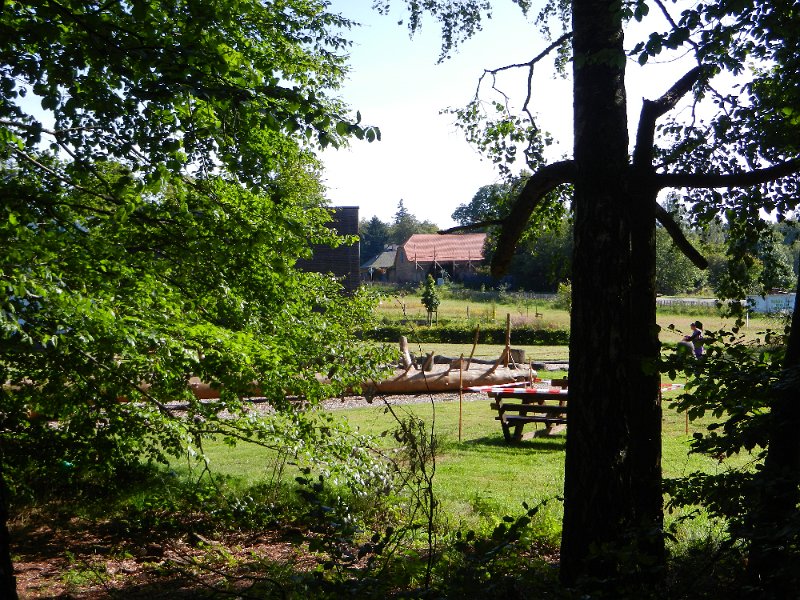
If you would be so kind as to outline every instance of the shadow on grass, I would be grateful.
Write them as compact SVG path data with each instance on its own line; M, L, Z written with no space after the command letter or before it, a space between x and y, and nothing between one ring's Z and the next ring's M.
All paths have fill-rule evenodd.
M492 435L465 441L463 445L470 446L477 446L491 448L505 448L511 450L531 450L553 452L563 452L565 448L565 438L561 437L555 438L548 438L544 437L509 443L507 443L502 435Z

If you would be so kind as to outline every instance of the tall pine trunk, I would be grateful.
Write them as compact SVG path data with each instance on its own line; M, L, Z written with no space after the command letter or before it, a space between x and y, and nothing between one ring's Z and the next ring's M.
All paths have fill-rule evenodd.
M652 207L647 205L650 195L634 188L629 156L624 78L625 62L620 4L607 0L574 0L573 5L574 92L574 155L577 173L574 196L575 225L570 353L570 418L566 446L565 501L561 556L561 579L568 585L583 576L606 578L620 576L622 550L632 548L658 559L661 555L660 428L657 376L653 370L657 347L652 270L655 262Z

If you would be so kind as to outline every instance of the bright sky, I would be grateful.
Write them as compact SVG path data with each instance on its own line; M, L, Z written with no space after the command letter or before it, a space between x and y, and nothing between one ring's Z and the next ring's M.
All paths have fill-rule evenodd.
M454 126L452 116L439 114L443 108L464 106L474 95L478 80L484 69L529 61L548 45L534 24L527 22L512 1L496 1L493 19L485 24L483 31L463 45L452 58L437 66L440 47L440 27L431 17L423 21L423 31L410 40L407 26L397 21L406 17L404 3L396 0L393 15L383 16L371 9L371 0L333 0L331 10L364 24L348 34L355 43L351 51L351 74L339 95L355 110L360 110L363 124L378 125L383 141L371 143L354 141L349 149L323 152L328 196L334 206L359 206L361 219L374 216L391 223L400 199L414 216L446 228L454 224L450 216L458 205L468 202L481 186L500 181L493 164L481 158ZM570 80L553 79L547 59L537 67L534 83L534 112L540 115L539 125L561 142L552 151L552 159L572 152L572 108ZM648 66L651 75L637 83L633 77L639 65L630 60L628 90L631 124L635 126L641 97L656 98L666 91L689 67L675 64ZM519 87L514 98L521 104L525 91ZM524 70L518 70L516 78L525 78ZM650 27L663 28L663 20Z
M474 95L478 80L484 69L527 60L545 46L532 25L526 23L519 9L510 2L497 2L507 6L473 39L467 42L454 57L437 66L441 42L439 26L433 19L424 20L422 32L410 40L407 25L398 25L398 19L405 17L399 6L393 15L383 16L372 10L370 1L356 3L351 0L334 0L331 9L364 24L349 33L355 43L351 51L351 75L340 95L352 108L361 111L363 122L381 127L382 141L371 143L354 141L349 149L324 152L323 157L330 199L334 205L358 205L360 217L368 219L375 215L387 222L392 221L400 198L414 216L446 228L454 223L450 216L458 205L469 201L481 186L499 181L498 173L490 162L482 159L454 125L452 116L439 114L443 108L464 106ZM547 128L562 133L568 141L571 137L571 103L561 109L557 121L548 123ZM569 82L551 80L542 75L541 81L568 90ZM532 49L518 41L532 39Z

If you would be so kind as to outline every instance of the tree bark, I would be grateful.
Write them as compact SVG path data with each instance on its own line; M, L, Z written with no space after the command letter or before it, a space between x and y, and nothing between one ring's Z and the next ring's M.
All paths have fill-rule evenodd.
M631 505L630 525L633 530L637 553L652 565L661 565L665 558L663 531L663 496L661 462L662 415L660 397L660 374L658 368L660 353L659 330L656 317L656 234L657 190L649 184L653 172L655 119L646 118L650 103L645 100L639 124L627 199L631 221L631 287L630 324L628 331L630 393L624 397L628 403L625 409L631 425Z
M564 517L561 554L561 581L570 585L582 577L614 578L621 575L620 551L626 549L657 560L662 556L660 464L660 412L655 361L658 346L655 322L654 266L654 197L632 188L633 172L628 161L628 142L624 78L625 70L622 24L617 3L607 0L574 0L573 9L574 91L575 223L570 354L570 420L567 434Z

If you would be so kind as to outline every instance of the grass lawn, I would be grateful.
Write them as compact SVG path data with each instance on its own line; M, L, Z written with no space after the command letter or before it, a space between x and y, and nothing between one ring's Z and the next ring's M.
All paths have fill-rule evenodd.
M481 528L494 524L505 515L518 515L524 501L532 506L543 501L548 502L540 513L536 525L539 534L557 542L563 506L556 498L563 493L565 436L538 438L512 445L506 444L486 397L473 397L462 405L462 436L458 437L459 401L438 398L433 406L429 402L396 406L398 414L413 413L433 425L440 444L436 467L435 483L437 496L442 503L443 514L450 524ZM663 439L663 469L665 477L675 477L695 471L715 472L728 467L712 459L688 453L691 434L703 426L700 422L690 424L687 437L685 416L668 408L669 398L679 392L669 392L664 398ZM274 454L244 444L233 449L214 441L206 446L213 471L252 483L276 477ZM395 428L393 417L376 401L376 406L336 411L337 418L345 419L362 433L374 435L379 446L392 447L393 437L380 435ZM684 527L677 537L699 536L698 530L717 527L703 518ZM291 468L283 477L293 477L295 471ZM743 457L733 462L743 464L749 457Z
M477 516L496 518L519 512L523 501L531 505L560 495L563 491L565 435L548 438L537 438L510 445L504 441L499 423L494 420L494 412L489 409L489 399L464 402L462 418L462 439L458 440L459 405L457 401L418 404L399 407L400 411L412 411L429 423L435 420L435 428L441 444L437 470L438 493L447 512L455 518L471 521ZM690 423L687 437L685 416L668 408L669 398L679 392L665 394L663 423L662 464L665 477L677 477L694 471L715 472L723 468L716 460L688 453L692 433L703 426L699 423ZM391 417L378 407L343 411L342 416L364 433L379 434L393 425ZM546 512L560 522L561 505L553 501Z
M566 328L569 324L569 314L564 310L545 308L545 302L531 300L524 303L513 304L442 298L438 310L438 321L469 320L478 323L505 323L506 315L510 315L513 324L525 323L547 328ZM406 319L420 322L427 319L427 312L419 296L410 295L401 297L384 297L375 311L377 316L393 321Z
M659 313L656 320L661 328L660 340L665 347L674 346L684 334L690 331L690 322L700 319L707 331L733 327L733 320L716 316L694 316L670 313ZM409 323L409 329L406 336L409 342L411 352L421 356L429 352L446 356L457 357L463 354L467 358L472 351L472 344L452 344L416 341L414 337L414 325ZM547 359L563 360L568 358L568 346L535 346L514 344L514 319L512 314L511 344L513 348L525 349L527 361ZM777 329L781 325L774 319L760 315L750 319L748 325L741 330L749 338L754 338L767 328ZM497 358L503 350L503 346L495 344L482 344L479 339L474 356L484 359ZM565 311L553 311L554 322L560 327L569 328L569 314ZM669 325L674 325L676 331L669 330ZM504 319L496 321L504 323Z
M439 321L471 320L476 324L483 323L505 324L507 314L511 317L512 324L530 324L538 327L569 328L569 314L565 309L553 308L550 302L529 300L515 303L484 302L449 298L442 298L438 310ZM708 329L717 329L722 326L731 326L732 320L720 317L715 309L697 308L693 312L691 305L677 309L665 307L660 308L657 315L657 322L664 328L671 323L682 329L688 330L689 323L700 319ZM376 310L376 316L391 321L407 320L422 322L427 319L427 312L418 295L408 295L402 297L388 296L383 298ZM758 329L769 325L775 326L774 321L764 315L755 313L750 315L749 328Z
M516 445L506 445L487 398L463 402L461 441L458 436L459 406L458 401L443 401L440 396L433 408L429 402L398 407L400 414L409 410L434 426L439 443L435 484L445 517L451 524L472 527L490 526L506 515L520 514L523 501L532 506L547 501L536 522L540 535L558 540L563 505L557 499L563 492L565 436L525 441ZM514 343L513 327L531 323L539 326L565 328L569 327L569 313L542 303L531 302L514 305L443 299L439 311L440 320L470 318L474 326L489 321L504 324L508 313L512 322L511 347L525 349L527 361L568 359L568 348L564 346L527 346ZM732 465L743 465L750 459L746 455L722 465L713 459L689 454L689 442L694 431L704 427L705 423L693 423L687 428L685 417L668 408L671 392L665 395L663 419L662 465L664 477L677 477L696 471L713 473ZM296 473L292 468L278 472L275 454L245 444L233 449L214 441L206 446L213 470L250 484L281 477L289 482ZM345 419L363 433L376 436L377 444L388 447L393 443L393 436L380 437L382 433L395 429L394 419L379 406L336 411L337 418ZM680 334L669 330L669 325L688 332L690 322L699 319L711 330L733 326L732 320L713 315L659 312L656 319L661 327L661 340L665 347L673 346L680 338ZM425 318L425 309L415 295L400 298L386 297L378 310L378 316L393 320L405 317L410 320ZM471 355L473 344L419 343L414 337L414 323L409 323L407 336L413 353L423 355L429 352L454 357ZM704 534L716 525L702 518L687 523L677 535L679 539ZM752 318L744 331L749 337L778 324L762 316ZM479 342L474 355L479 358L496 359L504 348L500 345L484 345ZM564 372L540 373L544 377L561 377ZM678 515L667 516L668 523Z
M444 516L451 524L478 527L493 525L505 515L520 514L523 501L532 506L547 501L536 522L540 535L558 540L563 505L556 499L563 493L565 437L539 438L512 445L506 444L487 398L468 397L461 411L462 433L459 441L459 402L438 397L433 406L428 402L397 407L398 413L412 412L433 426L439 442L435 482L437 496L441 502ZM665 477L677 477L696 471L713 473L732 465L744 465L750 458L745 456L722 465L713 459L689 454L689 443L693 432L704 427L705 423L691 423L687 429L686 417L667 407L670 401L678 392L665 393L663 420L662 464ZM214 441L206 446L213 470L250 484L281 477L290 481L296 472L290 468L282 474L275 467L275 454L245 444L233 449ZM479 324L481 316L504 324L507 312L518 323L538 311L542 316L534 317L540 325L567 328L569 323L569 313L542 305L494 305L445 299L440 306L439 319L469 317ZM380 435L395 428L394 419L376 402L377 406L337 411L337 418L345 419L362 433L376 436L377 445L390 448L394 437ZM699 318L709 330L732 326L732 321L717 316L664 313L658 313L662 344L672 346L681 336L669 330L669 324L688 332L690 322ZM471 355L472 344L417 343L413 334L414 325L410 323L408 337L412 352L419 355L430 352L454 357ZM425 318L425 310L417 297L407 296L401 299L387 297L378 314L395 319L403 316L401 302L405 302L405 314L408 319ZM512 347L525 349L527 361L568 359L568 348L564 346L527 346L514 344L512 324ZM702 517L689 523L678 536L690 537L717 526ZM503 346L478 344L475 356L481 358L498 358ZM751 319L745 332L752 336L775 323L763 317ZM541 373L545 377L563 377L563 372ZM678 515L667 516L668 523Z

